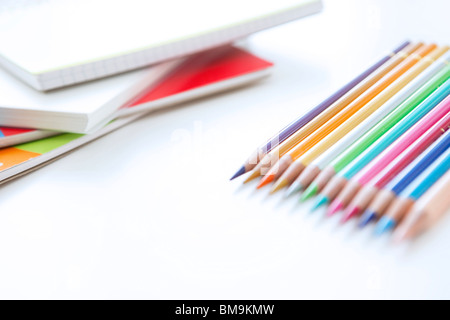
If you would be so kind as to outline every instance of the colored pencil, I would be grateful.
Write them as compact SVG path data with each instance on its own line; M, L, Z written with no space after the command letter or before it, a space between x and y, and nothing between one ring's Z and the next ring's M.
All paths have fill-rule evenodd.
M268 142L261 146L256 150L251 155L234 175L231 179L232 180L251 170L256 166L260 159L273 149L290 137L290 136L303 127L312 120L343 96L369 76L406 47L411 44L409 41L405 41L388 55L384 57L354 79L348 83L310 111L285 127L279 133L268 140Z
M448 172L442 177L417 201L401 223L395 232L394 237L397 241L406 240L410 239L422 233L438 222L441 217L447 212L450 206L450 199L448 191L450 188L450 171L446 171Z
M437 94L442 100L445 96L446 92L439 94L439 87L445 83L450 77L450 65L447 65L444 69L403 103L394 111L368 132L360 138L349 148L339 155L322 171L305 192L315 194L322 191L333 178L336 174L341 172L345 168L376 141L382 137L385 133L392 129L390 137L395 140L398 137L412 125L433 108L439 101L436 104L428 103ZM328 203L327 199L320 195L315 207L320 206L320 203ZM398 130L396 134L393 128L395 125ZM332 187L335 183L329 183ZM386 142L389 144L394 140ZM450 86L450 82L446 84ZM363 162L362 166L366 165ZM450 90L449 86L447 90Z
M336 157L344 152L356 141L388 116L392 116L396 113L391 111L400 109L403 103L419 92L422 88L426 88L428 83L450 62L450 52L447 52L444 56L440 58L424 71L415 79L404 88L369 117L358 125L357 127L309 164L307 167L294 182L289 189L287 195L289 196L302 190L310 186L314 179L319 176L323 169L333 161ZM301 200L304 201L314 195L324 187L313 184L312 187L302 194ZM449 76L450 74L450 65L449 67Z
M370 156L370 160L367 165L358 172L353 179L350 180L335 199L336 204L340 209L345 209L354 196L359 190L361 186L367 184L370 179L374 177L378 171L374 171L373 168L380 170L384 168L381 164L385 165L392 161L411 144L422 136L427 131L443 118L450 110L450 96L447 96L439 105L408 130L398 139L391 144L386 146L381 152L374 157ZM366 153L362 153L362 158L366 157ZM334 212L330 212L332 215Z
M333 200L342 189L346 186L347 182L360 171L384 150L388 147L402 135L413 126L417 126L418 121L423 121L423 117L431 111L450 94L450 79L449 79L423 101L409 114L396 124L362 152L355 157L352 161L338 172L324 188L317 200L315 206L319 206L328 203ZM329 215L340 210L342 204L336 203L329 208Z
M450 128L450 95L448 98L448 112L446 116L437 121L430 129L419 137L411 135L411 140L404 140L402 144L394 144L383 153L379 157L373 161L359 174L359 178L355 179L362 187L361 191L354 197L344 215L342 221L345 222L354 216L358 215L366 209L368 204L372 201L376 194L402 170L407 166Z
M289 186L285 196L289 196L304 190L298 200L302 202L318 194L312 210L331 202L326 213L328 217L344 209L341 224L356 216L360 216L358 224L361 228L374 221L378 221L374 233L381 234L400 225L395 234L397 240L409 239L424 231L437 221L450 207L449 191L450 185L450 47L419 43L413 44L408 41L403 43L390 54L382 59L308 112L285 127L277 134L256 149L230 180L252 171L243 182L246 183L258 177L263 176L257 185L257 190L275 181L270 194Z
M305 167L303 163L296 161L310 150L322 142L327 137L333 134L334 138L336 129L340 132L349 129L343 124L348 121L353 122L349 119L362 110L364 117L374 111L402 88L410 81L428 66L430 62L425 66L419 63L426 56L438 50L441 56L443 53L440 49L436 49L436 45L432 44L418 49L413 55L409 57L372 87L369 89L343 110L336 115L316 131L301 142L280 159L265 176L257 187L260 188L277 179L282 175L281 181L277 184L276 189L286 186L293 182ZM399 80L398 86L395 80ZM339 127L344 128L343 130L339 130Z
M361 82L328 108L321 113L306 125L293 134L281 144L272 150L260 160L249 177L243 182L245 183L259 177L261 173L265 173L266 167L279 160L279 157L285 154L301 141L316 130L340 111L351 103L368 89L396 67L412 54L424 46L421 42L417 44L410 44Z
M447 115L450 110L450 96L447 96L438 106L413 126L398 139L386 148L372 160L360 171L349 182L342 190L334 201L338 203L340 208L346 208L349 203L362 186L368 183L373 177L396 157L424 134L437 123L441 121Z
M261 181L257 188L262 187L276 179L297 159L340 125L384 90L396 80L415 65L425 56L436 48L435 44L422 46L402 62L356 99L339 112L309 135L295 145L286 153L281 157L279 161L271 162L272 166L268 172Z
M394 228L402 219L407 212L421 196L431 188L450 168L450 150L447 150L439 159L416 179L391 205L388 209L385 216L382 217L376 226L376 233L381 234ZM447 191L447 198L448 196L448 189Z
M383 189L376 195L375 199L371 202L366 211L361 218L359 225L362 227L366 225L370 222L378 219L395 198L426 169L443 154L446 150L450 148L450 131L447 131L441 138L432 145L415 161L398 175Z
M309 166L324 153L328 153L331 157L341 153L391 112L438 72L435 68L429 67L436 64L442 68L445 64L436 62L443 54L449 50L449 47L442 47L435 50L423 59L407 72L393 83L380 94L352 116L346 121L299 158L291 166L281 177L274 187L274 191L280 186L291 184L296 177L290 174L290 170L296 171L295 166L306 168L300 175L297 180L301 179L306 180L312 180L318 172L320 168L313 168L309 169ZM305 201L309 194L305 194L303 198Z

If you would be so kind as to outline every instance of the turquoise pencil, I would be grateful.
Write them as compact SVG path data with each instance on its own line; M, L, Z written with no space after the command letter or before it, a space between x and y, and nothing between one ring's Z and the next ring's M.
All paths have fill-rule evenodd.
M319 200L326 199L326 204L334 199L340 191L344 188L348 181L352 178L403 134L420 120L433 109L450 94L450 79L449 79L437 89L410 113L376 141L367 149L358 156L334 177L327 185L321 193ZM329 207L329 214L333 214L341 209L338 205Z
M381 218L376 227L376 233L380 234L391 229L393 229L406 213L420 197L440 179L450 168L450 149L446 149L448 150L434 163L406 188L392 204L388 209L386 215Z
M374 220L376 220L384 214L385 209L387 209L391 203L400 194L423 172L430 166L444 153L450 148L450 131L447 131L443 136L434 143L413 162L399 174L377 194L360 220L360 226L362 227Z

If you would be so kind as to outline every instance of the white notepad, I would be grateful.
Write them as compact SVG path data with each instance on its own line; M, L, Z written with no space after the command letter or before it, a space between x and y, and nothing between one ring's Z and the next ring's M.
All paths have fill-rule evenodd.
M104 77L143 67L155 63L229 43L258 31L306 16L320 11L322 7L321 0L225 0L221 1L201 0L169 0L159 1L137 0L1 0L0 4L0 65L16 76L36 89L44 91Z
M91 131L102 125L104 121L123 105L143 90L156 83L165 75L175 68L184 59L179 59L154 66L101 80L94 81L54 91L48 93L36 91L0 68L0 123L5 126L27 128L41 128L62 131L84 133Z

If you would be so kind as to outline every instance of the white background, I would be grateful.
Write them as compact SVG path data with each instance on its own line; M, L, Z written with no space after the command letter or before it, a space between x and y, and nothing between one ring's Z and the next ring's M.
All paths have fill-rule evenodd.
M318 103L406 39L449 44L449 1L383 0L346 1L328 0L322 14L254 35L248 45L262 56L276 63L277 68L271 78L257 85L154 114L85 147L49 166L0 188L0 298L138 298L161 299L278 299L321 298L450 298L448 271L450 267L450 215L430 232L410 245L392 245L389 237L375 238L371 227L361 231L352 223L341 226L337 219L325 219L322 212L308 213L311 202L299 206L296 199L283 200L282 193L268 197L268 189L256 192L254 183L242 186L242 179L231 182L227 181L252 150L288 123Z

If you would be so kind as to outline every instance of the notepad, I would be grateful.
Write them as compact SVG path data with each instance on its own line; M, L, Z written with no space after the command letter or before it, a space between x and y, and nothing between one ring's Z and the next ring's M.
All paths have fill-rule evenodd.
M41 134L41 139L7 148L0 149L0 184L37 169L57 159L71 151L122 127L136 120L151 111L197 98L250 84L268 75L274 64L236 47L229 47L211 51L192 57L181 64L154 86L143 92L116 114L120 117L94 133L82 134L66 133L48 137L49 131L4 128L0 128L0 146L5 146L7 139L20 139L33 134L37 137Z
M38 92L22 84L0 69L0 88L5 90L0 97L0 126L42 129L78 133L84 133L96 130L114 118L140 112L160 109L212 93L230 89L261 78L269 74L271 67L266 61L236 47L228 46L214 49L185 58L164 63L146 70L139 70L128 74L47 93ZM11 141L18 143L12 135L0 139L0 146L10 145ZM140 97L149 97L148 92L152 92L151 99L143 101ZM28 132L23 138L36 136Z
M219 1L197 0L169 0L161 1L131 0L112 1L108 0L23 0L17 2L21 5L14 5L14 1L0 2L0 65L20 79L36 89L45 91L88 81L140 68L163 61L227 44L261 30L300 18L321 11L321 0L284 0L270 1L248 0L244 1L236 0Z
M0 69L0 126L17 127L53 130L67 132L85 133L96 129L105 119L109 117L118 109L145 89L160 80L163 75L171 71L181 60L174 60L150 68L142 69L113 77L86 83L46 93L37 91L23 83L5 71Z

